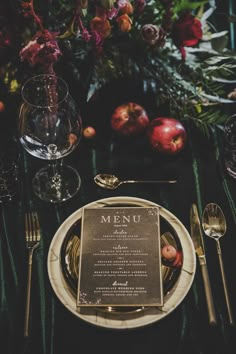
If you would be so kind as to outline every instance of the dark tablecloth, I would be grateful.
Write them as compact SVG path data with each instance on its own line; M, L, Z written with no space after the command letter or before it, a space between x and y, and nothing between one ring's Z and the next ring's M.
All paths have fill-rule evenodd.
M0 344L1 354L71 354L96 352L105 354L113 353L208 354L227 354L236 352L236 329L229 324L215 242L211 239L205 238L208 267L216 309L218 323L216 327L209 326L207 309L202 277L198 261L195 278L190 290L179 306L162 320L142 328L125 330L112 330L93 326L70 313L56 296L50 284L47 269L47 257L51 241L58 228L71 213L87 203L103 198L115 196L132 196L147 199L164 207L174 214L190 232L190 205L196 203L201 214L205 205L209 202L217 202L224 211L227 222L227 233L221 240L223 257L233 311L236 319L236 275L235 271L236 239L236 181L227 175L222 158L222 132L220 128L215 128L208 137L204 136L193 126L189 125L187 129L188 139L184 150L176 156L160 156L152 151L141 141L120 141L108 134L104 137L100 132L94 140L82 139L77 148L65 161L75 167L80 174L82 182L80 192L69 201L59 204L44 203L34 196L31 185L33 175L44 163L21 150L20 179L18 195L11 202L1 205L0 238ZM41 243L34 255L33 268L30 328L30 337L24 340L23 333L27 271L27 255L24 239L24 216L25 210L38 210L41 229ZM178 177L178 183L171 185L124 185L113 191L107 191L95 185L93 179L94 175L101 172L111 172L125 178L139 178Z

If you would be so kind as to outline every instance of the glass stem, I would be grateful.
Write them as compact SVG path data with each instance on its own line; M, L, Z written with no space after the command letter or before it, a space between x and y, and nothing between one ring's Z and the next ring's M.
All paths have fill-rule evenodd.
M52 176L52 178L56 176L61 176L61 171L60 166L61 168L63 161L62 163L62 159L56 159L54 160L49 160L49 164L51 172L50 172Z
M53 160L50 160L49 164L50 170L49 168L50 174L50 178L51 188L57 192L55 193L59 196L61 195L62 189L62 179L61 168L63 163L62 159L59 160L57 159Z

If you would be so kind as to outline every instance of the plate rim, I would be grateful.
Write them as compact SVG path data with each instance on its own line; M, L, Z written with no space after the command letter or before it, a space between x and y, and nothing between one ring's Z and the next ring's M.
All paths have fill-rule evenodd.
M115 196L96 200L81 206L65 219L54 234L49 247L47 261L47 267L49 279L52 288L57 297L60 301L72 314L90 324L111 329L123 329L143 327L162 319L172 312L184 299L191 287L193 282L196 270L196 259L194 247L188 231L181 221L167 209L156 203L147 199L127 196ZM167 295L165 303L162 308L149 308L144 311L140 312L122 315L106 313L101 313L95 309L91 309L91 314L87 314L79 313L76 308L76 302L61 272L60 261L60 251L62 244L67 232L81 215L83 207L96 207L109 204L114 204L117 203L140 204L140 206L159 206L160 212L166 214L166 218L172 227L176 226L182 230L185 236L185 240L190 252L183 257L183 264L177 281L171 294ZM179 239L184 254L184 240ZM176 302L171 301L174 295L176 299Z

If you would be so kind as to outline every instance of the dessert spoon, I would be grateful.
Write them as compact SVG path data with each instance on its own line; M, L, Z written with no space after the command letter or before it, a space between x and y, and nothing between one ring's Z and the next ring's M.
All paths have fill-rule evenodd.
M234 321L230 302L224 267L222 255L220 243L219 239L225 235L226 229L226 220L222 210L217 204L213 203L208 203L203 211L202 222L202 226L204 231L206 235L212 238L216 241L217 251L219 259L221 273L223 284L227 308L230 324L234 326Z
M168 183L170 184L175 183L178 181L176 180L121 180L116 176L112 174L99 174L94 177L94 179L95 183L101 187L102 187L106 189L114 189L118 188L121 184L134 183L157 183L161 184Z

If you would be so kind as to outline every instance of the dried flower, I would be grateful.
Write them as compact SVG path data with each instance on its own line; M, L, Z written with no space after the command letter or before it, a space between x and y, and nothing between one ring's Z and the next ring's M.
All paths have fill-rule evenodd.
M99 36L103 39L109 36L111 32L111 29L110 22L107 20L97 16L98 17L94 17L90 22L90 24L91 30L97 32Z
M123 32L129 32L131 30L132 26L132 21L130 17L126 14L122 14L124 15L118 16L116 20L119 26L119 29Z
M27 45L20 51L20 56L22 61L26 60L33 66L37 64L42 64L45 68L49 67L56 62L61 55L62 54L56 40L56 33L50 32L46 30L42 32L41 31L37 32L33 39L29 41Z
M120 8L120 12L121 14L125 14L125 13L129 15L133 14L134 10L132 4L129 2L128 1L125 5Z
M142 27L141 32L143 38L148 44L152 45L163 46L165 42L165 33L162 28L152 24L147 24Z

